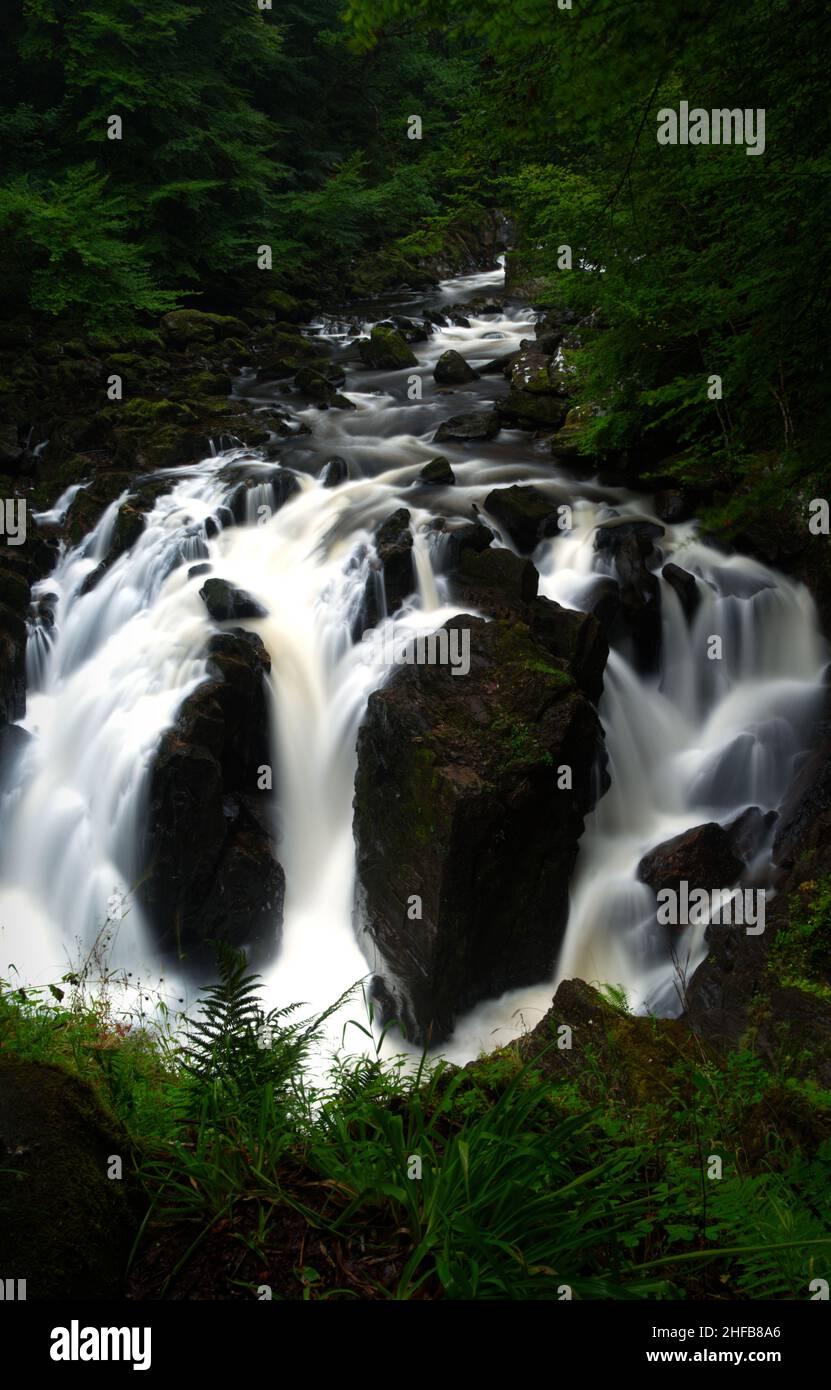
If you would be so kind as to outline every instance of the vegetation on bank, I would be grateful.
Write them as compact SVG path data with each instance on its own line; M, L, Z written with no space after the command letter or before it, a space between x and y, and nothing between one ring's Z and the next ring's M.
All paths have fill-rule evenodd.
M112 986L93 992L77 973L46 992L4 984L0 996L0 1067L11 1060L53 1065L88 1084L132 1149L126 1178L138 1191L138 1228L126 1286L132 1298L266 1297L315 1299L810 1298L810 1280L830 1276L831 1239L824 1203L831 1170L831 1092L794 1072L789 1057L761 1059L750 1035L721 1060L679 1025L630 1015L619 989L592 995L598 1043L561 1070L555 1030L500 1049L463 1069L425 1058L417 1069L373 1055L335 1059L325 1084L309 1086L304 1067L322 1020L298 1022L295 1009L265 1014L243 960L229 951L223 956L220 983L203 992L202 1011L184 1032L120 1011ZM827 937L831 880L813 892L809 909ZM801 901L787 929L809 939ZM722 1161L722 1177L712 1178L714 1156ZM810 960L799 963L810 990Z

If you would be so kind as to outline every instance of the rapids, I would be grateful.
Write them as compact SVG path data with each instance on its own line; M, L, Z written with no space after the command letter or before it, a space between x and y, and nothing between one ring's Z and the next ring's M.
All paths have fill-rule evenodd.
M106 553L119 502L114 502L81 546L63 553L54 573L38 585L35 596L56 595L54 628L33 624L28 650L28 707L23 727L31 736L3 791L0 867L0 974L12 965L29 984L53 982L88 950L104 922L111 920L111 965L146 983L160 974L151 935L132 897L152 753L180 705L205 675L204 643L213 629L188 564L208 558L215 574L253 593L269 616L247 622L270 652L273 729L280 813L277 855L286 873L285 925L281 954L265 973L268 1004L302 1003L321 1010L371 971L353 932L354 853L351 813L357 732L369 694L387 677L375 644L351 640L369 568L373 528L399 505L411 510L419 590L407 609L386 623L390 636L431 632L455 612L441 570L442 538L428 527L436 513L470 519L476 507L490 526L483 500L494 487L527 481L573 510L573 529L542 543L535 554L543 594L568 607L583 607L606 562L593 548L594 528L613 506L620 515L650 515L649 499L561 473L522 431L503 430L494 442L435 447L430 441L440 420L490 402L502 378L490 375L449 393L436 388L431 372L440 353L453 347L475 366L515 349L534 332L531 312L511 306L460 327L446 327L415 348L423 398L409 399L408 372L370 372L348 361L345 393L357 409L300 412L312 432L287 439L278 460L297 474L302 491L269 518L267 474L275 465L258 451L236 446L172 471L140 538L87 594L83 582ZM776 808L809 741L826 655L808 590L746 558L725 556L704 544L688 523L666 528L662 551L700 579L703 599L691 630L675 593L662 578L663 668L652 680L638 676L623 650L611 654L600 711L607 737L611 786L587 821L571 891L571 912L555 978L481 1005L461 1021L444 1054L461 1062L535 1024L549 1006L555 981L572 976L623 986L633 1008L677 1013L684 982L704 953L704 926L688 928L675 959L656 923L651 892L634 877L641 855L672 835L712 818L726 824L747 807ZM368 322L423 305L439 308L502 288L502 270L448 281L436 292L364 307ZM329 1043L363 1051L369 1040L349 1020L367 1025L360 990L329 1022ZM249 492L247 525L228 525L223 507L235 479L263 469L264 483ZM458 483L430 494L412 488L420 468L439 451L449 457ZM243 372L235 389L267 410L278 392ZM317 474L332 454L348 460L350 480L324 489ZM350 325L324 320L312 325L340 353L354 333ZM166 974L164 993L191 1002L193 984ZM701 656L712 634L724 638L723 661ZM765 847L753 867L754 883L769 883ZM42 520L59 521L78 486L52 509Z

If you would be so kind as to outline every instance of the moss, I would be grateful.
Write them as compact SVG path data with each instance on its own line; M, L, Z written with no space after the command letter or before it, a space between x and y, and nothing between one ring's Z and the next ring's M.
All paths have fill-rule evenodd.
M769 958L769 970L780 985L799 989L831 1003L831 877L803 882L789 900L788 920L778 931L773 941Z
M89 1085L57 1068L4 1057L0 1064L0 1262L4 1276L27 1279L27 1299L117 1297L123 1284L126 1262L139 1219L130 1141L111 1116L107 1116ZM112 1154L122 1158L123 1179L111 1179L106 1175Z
M197 418L193 410L182 403L165 398L158 400L135 397L123 402L111 412L111 418L129 425L155 427L159 422L195 423Z
M186 384L189 395L198 396L228 396L232 388L231 378L227 374L202 372L189 377Z

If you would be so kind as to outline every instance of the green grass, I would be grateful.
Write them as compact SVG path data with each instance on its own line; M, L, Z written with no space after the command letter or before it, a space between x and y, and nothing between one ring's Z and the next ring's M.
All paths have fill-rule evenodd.
M831 1168L831 1141L805 1152L777 1132L769 1116L788 1090L747 1050L725 1064L680 1051L642 1105L632 1106L617 1093L608 1061L591 1058L580 1076L554 1080L510 1046L462 1070L425 1058L413 1075L400 1060L340 1056L320 1090L308 1087L304 1064L323 1020L297 1021L293 1010L266 1015L240 960L228 955L220 984L204 994L202 1015L182 1034L163 1011L161 1031L116 1018L111 995L93 1005L83 990L61 1000L46 992L0 987L0 1050L62 1066L87 1080L134 1137L148 1213L136 1243L135 1268L152 1238L173 1232L177 1242L152 1294L161 1298L206 1264L229 1270L226 1296L254 1297L259 1283L283 1278L281 1298L480 1299L805 1297L810 1277L828 1274L831 1234L821 1214ZM614 1047L617 1026L654 1032L652 1021L631 1018L615 994L606 1029ZM714 1153L723 1161L722 1179L707 1180L707 1163Z

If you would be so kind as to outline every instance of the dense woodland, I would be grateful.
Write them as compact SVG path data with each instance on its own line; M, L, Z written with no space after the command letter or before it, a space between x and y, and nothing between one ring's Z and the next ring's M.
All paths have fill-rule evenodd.
M401 281L416 258L440 249L448 228L495 205L517 217L522 253L549 296L597 313L596 342L589 336L581 366L585 399L600 411L591 429L592 447L621 447L647 436L688 449L687 470L725 470L731 479L820 455L829 424L825 361L829 299L827 232L829 217L827 69L830 18L821 0L751 0L738 6L703 0L637 5L591 0L568 9L537 0L509 7L419 0L313 0L261 10L249 0L143 4L106 0L81 8L65 0L17 0L2 16L2 294L12 310L73 317L92 327L142 323L194 295L227 301L257 293L256 247L272 246L274 286L321 293L345 282L366 291ZM749 159L743 147L668 149L655 140L655 111L685 98L700 106L766 109L766 153ZM708 402L704 382L715 371L723 378L724 404ZM557 271L557 247L571 246L575 271ZM422 117L423 139L407 138L409 115ZM123 139L107 138L111 114L122 117Z

